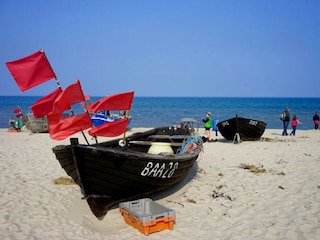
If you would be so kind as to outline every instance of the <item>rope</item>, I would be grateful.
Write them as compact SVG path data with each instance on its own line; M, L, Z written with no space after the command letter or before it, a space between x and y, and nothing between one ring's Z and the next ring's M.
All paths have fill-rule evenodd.
M193 135L195 136L190 136L185 139L179 151L177 152L180 154L193 150L199 145L202 145L203 141L201 137L198 135Z

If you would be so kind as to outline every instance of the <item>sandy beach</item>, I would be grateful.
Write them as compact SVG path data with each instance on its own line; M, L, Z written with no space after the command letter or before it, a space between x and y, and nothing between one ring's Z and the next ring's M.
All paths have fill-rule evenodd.
M91 212L77 185L54 185L54 179L67 176L52 152L52 147L61 144L68 144L70 140L58 141L51 140L48 134L32 134L28 132L10 133L5 129L0 129L0 164L1 168L0 187L1 191L0 206L0 227L2 239L171 239L320 239L320 153L319 149L320 139L320 132L313 130L297 130L296 136L281 136L281 129L267 129L262 137L261 141L234 143L225 140L219 135L211 134L219 140L212 143L204 143L204 150L199 157L197 164L184 182L175 188L151 197L157 202L176 211L176 218L173 230L166 230L145 236L125 222L117 207L112 209L102 221L97 220ZM136 128L129 131L132 133L143 129ZM200 129L199 133L204 136L204 129ZM84 138L79 134L80 143Z

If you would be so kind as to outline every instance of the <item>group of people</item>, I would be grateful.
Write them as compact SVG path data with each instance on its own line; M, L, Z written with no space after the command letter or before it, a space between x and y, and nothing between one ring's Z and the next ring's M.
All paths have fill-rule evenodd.
M19 130L20 130L20 127L21 129L19 122L20 124L21 119L23 116L22 110L20 106L16 106L18 107L12 110L12 112L16 115L16 119L18 120L14 120L11 116L9 119L9 122L8 123L10 127L10 129Z
M301 124L296 114L294 114L292 120L290 117L290 111L288 107L287 106L284 112L283 112L281 116L281 120L283 121L283 130L282 135L284 136L289 135L287 131L290 121L291 119L292 132L289 134L295 136L298 123L299 124ZM210 129L212 128L212 116L211 112L206 112L206 117L201 119L203 120L205 131L206 137L205 135L204 140L208 142L213 142L217 140L211 139L210 133ZM319 117L318 112L315 112L313 119L314 125L314 129L317 130L319 126L319 122L320 118Z
M287 129L289 125L290 119L290 111L288 107L286 107L286 108L282 115L281 119L283 122L283 130L282 135L284 136L288 135ZM298 119L297 115L295 113L291 121L292 130L290 134L291 135L295 136L296 131L297 127L298 124L302 124L301 123ZM319 116L317 112L316 111L313 117L314 127L315 131L316 130L318 129L319 121Z

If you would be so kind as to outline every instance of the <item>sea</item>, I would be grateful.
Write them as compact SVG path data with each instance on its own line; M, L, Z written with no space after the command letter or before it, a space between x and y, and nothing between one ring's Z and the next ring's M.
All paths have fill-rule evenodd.
M315 112L320 112L320 98L263 98L229 97L134 97L132 108L130 112L131 118L129 126L133 128L138 127L155 127L166 126L180 123L182 118L193 118L199 121L195 127L203 127L201 118L205 117L206 112L210 111L214 120L222 121L236 116L258 120L262 120L267 123L267 129L282 129L282 122L280 119L280 115L286 107L289 107L291 115L296 114L299 120L302 124L298 125L297 129L307 130L314 128L312 118ZM12 110L20 106L24 114L32 111L28 108L41 97L39 96L0 96L0 128L8 128L8 121L10 117L16 118ZM91 97L92 103L102 97Z

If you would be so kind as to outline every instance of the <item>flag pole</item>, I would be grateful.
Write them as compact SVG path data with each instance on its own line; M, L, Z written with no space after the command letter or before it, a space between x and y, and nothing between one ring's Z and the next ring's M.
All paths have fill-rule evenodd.
M122 146L122 145L125 146L126 144L126 134L127 128L123 135L123 140L121 141L119 141L119 145ZM132 106L132 102L131 101L131 105L129 109L127 110L128 112L127 116L124 116L128 118L128 123L129 125L130 111ZM134 92L134 88L132 91Z
M55 80L57 84L57 85L61 90L62 92L62 88L60 83L56 76L55 75ZM86 136L82 130L81 131L81 132L87 144L88 146L89 144L89 142ZM72 108L70 108L70 111L73 117L75 114ZM87 112L86 104L85 100L84 103L85 109ZM48 61L48 63L50 66L51 67L50 63ZM76 80L79 81L79 79ZM97 141L96 142L97 144Z
M88 146L89 144L88 139L87 138L82 129L81 132L87 144ZM86 103L84 100L84 103L85 111L88 112L87 110ZM70 110L72 115L75 115L73 109L71 108ZM82 88L80 84L81 92L82 90ZM77 80L78 81L79 81L78 77ZM82 91L83 96L84 96L83 92ZM85 100L85 97L84 99Z
M48 66L52 69L50 70L54 73L55 79L55 81L59 89L60 87L61 91L63 90L59 81L50 64L50 62L49 62L43 49L39 50L42 52L45 59L46 59ZM87 138L82 130L81 131L81 132L87 144L88 146L89 144L88 140ZM70 108L70 111L73 117L75 115L73 110L74 109ZM87 112L86 104L84 100L85 109ZM79 81L78 77L77 80L78 81Z
M43 52L44 56L47 61L47 62L55 76L55 80L58 87L59 89L60 87L61 91L63 90L60 83L53 70L47 58L46 57L44 50L40 50ZM81 131L81 132L87 144L88 146L89 144L89 142L86 136L82 130ZM75 114L72 108L70 108L70 111L73 117ZM84 100L85 109L87 112L86 104ZM78 81L79 81L78 77L77 80Z
M89 114L86 102L86 99L83 103L84 110ZM81 131L83 135L86 140L88 145L89 145L88 141L86 137L87 136L85 136L83 131ZM98 144L97 136L93 136L95 140L96 144ZM93 128L93 124L92 122L92 126Z
M52 72L53 74L54 72L55 80L55 81L59 89L60 87L61 91L63 90L59 81L54 71L53 72L53 68L52 68L50 63L46 56L45 52L42 48L40 51L42 52L43 56L45 59ZM83 136L87 144L89 145L89 143L87 139L87 138L82 130L81 131ZM71 107L70 111L73 116L75 115L73 110ZM78 78L77 81L79 81Z

